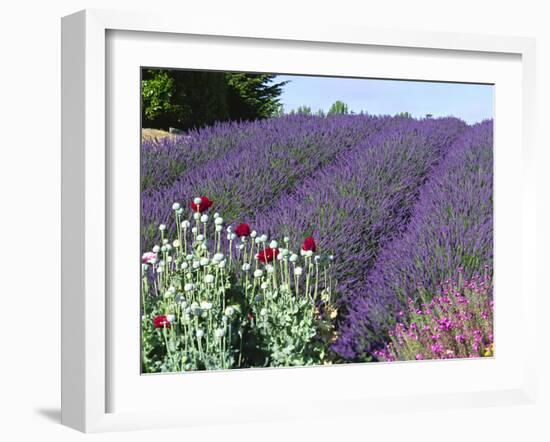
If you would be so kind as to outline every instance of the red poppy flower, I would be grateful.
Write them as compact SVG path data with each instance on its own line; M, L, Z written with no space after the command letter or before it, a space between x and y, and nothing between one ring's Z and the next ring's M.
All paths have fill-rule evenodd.
M263 263L271 262L275 258L276 258L279 253L279 250L275 248L268 248L264 250L263 250L258 253L258 260L262 262Z
M305 251L311 251L315 253L317 249L315 241L313 237L309 236L310 237L306 237L302 246L302 249Z
M245 223L241 223L243 224L238 225L235 230L236 235L240 237L248 237L251 233L251 229L249 225Z
M209 209L213 204L213 203L210 199L205 196L200 197L201 200L201 204L196 204L193 199L190 205L191 209L195 212L197 212L201 213Z
M250 313L248 313L247 318L251 323L254 319L253 315Z
M170 322L166 316L164 315L159 315L154 318L154 327L157 328L170 328Z

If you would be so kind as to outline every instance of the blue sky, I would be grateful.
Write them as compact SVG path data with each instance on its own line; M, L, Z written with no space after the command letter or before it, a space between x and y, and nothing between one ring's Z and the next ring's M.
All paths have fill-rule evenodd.
M388 114L393 115L400 112L409 112L415 117L423 117L427 114L431 114L435 117L442 116L454 116L462 119L469 124L493 117L493 98L494 86L488 85L390 80L360 79L279 75L274 81L291 81L284 86L281 100L286 112L307 104L314 112L320 109L326 111L334 101L340 100L346 103L350 111L358 112L362 110L371 114Z

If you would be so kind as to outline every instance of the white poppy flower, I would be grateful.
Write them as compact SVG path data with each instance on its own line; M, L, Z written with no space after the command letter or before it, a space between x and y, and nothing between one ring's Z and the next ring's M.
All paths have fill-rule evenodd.
M209 284L214 282L214 275L210 274L206 274L208 275L205 275L204 280L205 283Z

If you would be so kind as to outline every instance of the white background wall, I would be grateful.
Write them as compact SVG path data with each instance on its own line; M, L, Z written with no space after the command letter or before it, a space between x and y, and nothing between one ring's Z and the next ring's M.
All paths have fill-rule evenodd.
M0 438L7 441L28 440L82 440L85 436L59 425L60 309L60 17L83 8L103 8L135 10L164 10L168 14L179 14L183 23L193 20L193 14L236 15L254 20L284 21L289 18L328 27L332 23L378 27L533 36L537 38L538 66L539 202L539 273L542 281L547 272L549 197L549 146L544 137L550 116L550 108L544 101L549 98L550 62L550 13L544 10L544 1L417 0L399 0L374 2L341 0L324 5L321 1L280 0L267 2L238 0L231 1L215 0L199 2L124 0L59 0L55 1L13 0L0 6L0 126L2 133L0 140L0 331ZM157 437L184 440L300 440L367 440L371 439L444 440L550 440L550 390L547 378L540 376L540 406L532 406L371 416L358 421L335 420L327 422L269 424L186 430L171 430L95 435L94 440L150 440ZM518 347L518 357L538 357L541 373L550 373L548 327L540 325L539 354L525 354ZM540 311L548 311L549 301L541 296ZM538 295L550 295L541 284Z

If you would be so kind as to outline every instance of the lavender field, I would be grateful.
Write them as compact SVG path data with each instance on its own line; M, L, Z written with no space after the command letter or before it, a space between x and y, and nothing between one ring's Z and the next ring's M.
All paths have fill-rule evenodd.
M421 118L341 114L322 116L295 114L252 121L220 123L172 137L142 141L141 217L142 235L142 365L145 372L176 371L466 357L492 356L493 162L492 120L469 125L457 118Z

